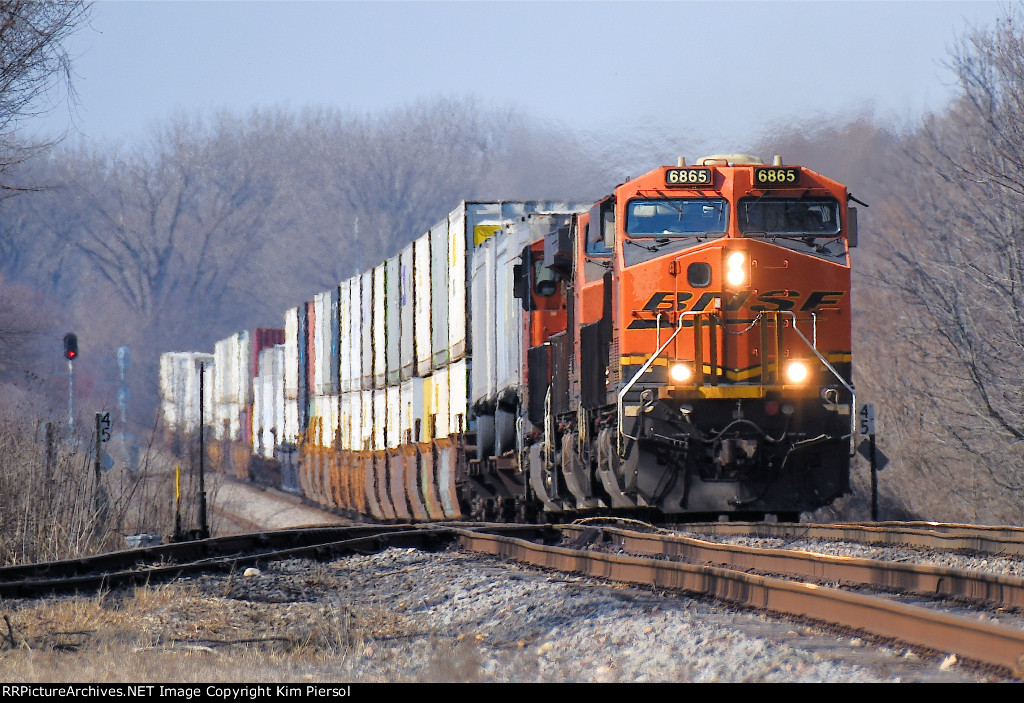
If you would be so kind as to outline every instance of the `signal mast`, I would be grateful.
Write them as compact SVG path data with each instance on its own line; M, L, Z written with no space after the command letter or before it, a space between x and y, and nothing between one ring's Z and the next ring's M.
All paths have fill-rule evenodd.
M76 335L70 332L65 335L63 340L64 348L64 355L68 361L69 393L69 427L73 432L74 426L73 401L73 362L78 356L78 344Z

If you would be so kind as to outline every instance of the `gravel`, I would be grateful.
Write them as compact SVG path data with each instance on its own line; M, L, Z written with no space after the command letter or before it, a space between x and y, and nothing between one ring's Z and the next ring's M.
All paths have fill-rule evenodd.
M713 602L501 563L492 558L455 551L426 553L410 549L391 549L381 553L340 559L325 565L300 559L263 565L259 576L235 577L229 589L232 598L259 602L322 601L350 614L355 632L336 675L350 681L644 682L667 681L718 682L958 682L997 680L954 662L956 658L925 657L906 650L837 635L807 626L733 610ZM224 577L206 575L199 580L219 594L225 593Z
M347 649L343 664L334 670L340 679L358 681L605 681L956 682L999 680L962 666L953 656L928 656L750 612L739 612L720 603L510 565L490 557L453 551L433 553L393 548L382 553L336 560L325 567L332 578L321 579L324 565L298 560L265 565L261 576L233 581L232 597L277 602L311 599L351 613L358 635ZM831 542L738 538L712 539L874 558L921 559L920 551ZM958 568L1005 569L1005 573L1023 573L1024 560L982 557L972 561L962 555L938 551L927 558ZM260 521L277 510L275 497L238 484L228 487L243 494L238 504L252 506L250 520ZM307 584L320 582L323 587L311 590ZM212 587L223 593L223 582Z
M899 561L1024 578L1024 558L1017 556L1006 556L990 554L973 554L939 550L932 550L914 547L866 544L838 541L795 538L758 537L709 535L696 533L684 535L715 542L742 545L751 547L795 550L840 556L893 561Z

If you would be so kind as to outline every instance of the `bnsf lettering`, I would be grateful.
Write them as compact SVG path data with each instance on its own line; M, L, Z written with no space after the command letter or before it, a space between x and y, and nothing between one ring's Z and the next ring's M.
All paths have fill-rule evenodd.
M755 312L772 311L784 311L791 310L795 304L795 299L800 298L800 293L796 291L784 290L776 290L774 291L768 291L758 296L758 302L767 304L750 305L750 309Z
M687 304L694 296L689 292L664 292L660 291L653 294L642 309L652 313L676 311L703 312L708 310L716 299L722 299L724 312L736 312L745 306L750 298L750 292L739 292L728 296L718 292L704 292L689 308ZM793 290L772 290L759 294L754 302L748 308L753 312L790 311L797 307L797 303L803 298L803 294ZM822 306L837 305L845 292L841 291L812 291L798 308L799 312L807 312ZM627 329L655 329L658 322L654 319L634 319ZM671 304L675 298L675 307Z
M656 313L684 309L686 302L691 299L693 294L689 292L679 292L675 294L676 298L676 302L674 308L671 299L674 293L670 292L656 292L642 309Z
M800 309L802 312L811 310L821 305L837 305L844 292L842 291L815 291L810 294L807 300Z

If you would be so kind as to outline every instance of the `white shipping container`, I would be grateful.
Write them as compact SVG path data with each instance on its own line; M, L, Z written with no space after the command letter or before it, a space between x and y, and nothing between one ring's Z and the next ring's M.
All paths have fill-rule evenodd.
M263 447L265 435L264 424L266 420L265 406L269 400L270 375L268 371L264 376L265 364L262 351L258 357L256 374L253 380L253 398L252 433L251 440L253 453L258 456L265 456Z
M495 393L496 344L495 327L495 269L496 245L499 240L495 235L499 230L495 228L491 235L477 244L472 253L471 296L471 344L473 351L473 363L471 381L473 393L472 402L493 402Z
M339 430L340 411L339 410L340 396L336 394L313 396L311 404L311 410L310 427L313 431L312 439L317 446L333 447Z
M415 372L415 331L413 275L414 261L414 246L410 243L400 254L400 359L401 379L405 380L412 377Z
M434 434L433 400L434 394L433 387L434 379L433 374L422 377L421 404L417 412L420 420L420 430L417 434L414 430L413 437L413 442L428 442L433 438Z
M330 325L328 341L329 367L329 383L326 393L335 394L340 393L340 336L341 332L340 325L340 292L338 287L334 287L330 292Z
M373 390L373 442L372 449L376 451L387 449L386 436L387 404L387 391L383 388Z
M350 391L358 391L361 387L361 330L362 326L361 305L361 280L359 276L353 276L349 281L349 333L348 342Z
M430 236L428 232L414 241L414 298L416 375L424 376L430 373L432 361L431 308L432 285L431 276Z
M361 345L360 349L361 389L366 390L372 390L374 382L372 322L373 324L373 273L372 269L361 274L361 314L360 339Z
M339 327L340 331L339 346L339 388L342 393L349 392L352 388L352 379L350 355L351 316L350 307L350 281L347 279L339 284Z
M386 340L386 384L390 385L400 381L401 356L401 294L400 257L396 255L385 262L385 295L384 304L385 308Z
M348 411L347 421L348 437L347 445L342 448L354 451L362 451L361 438L362 408L360 395L360 391L354 391L347 394L343 401L343 405L347 407Z
M432 374L431 397L428 401L428 416L433 416L432 422L433 428L433 438L440 438L448 436L452 431L449 407L450 401L449 374L449 367L445 366Z
M458 433L468 431L468 406L469 374L468 361L463 359L456 362L448 367L449 377L449 388L450 392L449 399L449 433Z
M430 297L431 315L431 364L433 368L440 368L450 361L449 341L448 298L449 272L448 255L448 221L447 217L430 230L430 241L431 293Z
M183 352L166 352L160 356L159 373L159 378L161 398L161 417L166 428L171 431L183 429L183 420L179 419L180 415L177 405L181 400L181 396L184 392L176 393L177 382L176 377L175 358Z
M285 408L284 385L285 353L285 347L282 343L273 347L272 364L273 386L272 392L274 407L274 425L276 432L274 439L274 444L279 445L284 441L285 433Z
M386 265L382 262L373 269L373 303L372 307L373 353L373 364L374 388L383 389L386 384L387 361L386 286Z
M244 404L250 401L248 383L251 376L249 349L249 332L242 331L216 343L214 355L218 372L216 376L215 398L218 403L229 403Z
M401 384L401 394L400 401L401 405L399 421L400 444L406 444L419 441L423 434L423 409L424 405L423 386L423 379L418 377L407 380Z
M243 424L246 420L245 412L247 407L251 402L251 391L252 363L248 331L243 331L216 343L214 355L217 371L215 378L214 404L217 433L217 438L238 441L246 436L246 429Z
M369 390L364 390L360 392L361 416L359 443L358 449L362 451L368 451L372 449L374 428L373 419L373 389Z
M465 210L467 204L463 203L449 215L448 238L448 336L449 361L456 361L468 353L467 342L468 314L466 294L468 289L468 274L465 226L466 219Z
M254 382L252 444L254 453L265 458L273 458L275 445L283 432L283 399L280 395L283 389L279 359L283 357L282 344L260 350L258 361L258 371Z
M216 372L215 362L207 364L204 361L203 378L203 422L208 429L215 427L214 406L215 408L214 396Z
M351 393L341 393L339 399L339 450L351 450L351 436L350 399Z
M339 303L338 288L317 294L314 298L314 322L315 326L314 337L314 374L313 391L317 394L334 394L338 392L339 384Z
M191 433L198 430L200 410L199 406L200 368L205 365L207 374L204 380L205 410L204 420L207 426L213 426L213 408L211 402L213 395L213 383L214 355L196 352L169 352L160 356L160 376L162 407L164 422L168 429Z
M299 435L299 409L297 399L286 398L284 401L284 428L282 438L282 443L298 444Z
M387 387L386 392L386 413L385 430L386 448L396 448L403 442L400 434L401 396L399 385L392 385Z
M329 308L329 293L319 293L314 295L313 302L314 311L313 350L313 380L311 387L316 395L325 392L324 387L326 385L325 378L329 378L329 366L326 360L326 350L324 328L329 328L329 316L326 312ZM325 306L325 297L327 301Z
M242 410L244 406L236 403L225 403L214 401L215 438L221 440L239 441L241 437Z
M299 364L298 341L299 319L299 307L288 309L285 314L284 364L284 396L290 400L297 400L299 391ZM297 428L297 422L292 427Z

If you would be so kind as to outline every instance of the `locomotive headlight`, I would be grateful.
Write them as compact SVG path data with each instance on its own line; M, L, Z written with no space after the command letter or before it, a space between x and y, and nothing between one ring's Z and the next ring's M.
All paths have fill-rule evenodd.
M785 371L786 377L789 382L798 384L803 382L808 378L809 372L807 366L802 362L794 361L787 366Z
M726 280L729 285L734 286L740 286L746 282L745 255L739 251L734 251L727 256L726 261Z
M683 383L689 380L692 374L690 367L688 365L681 363L675 363L669 369L669 375L672 380L678 383Z

